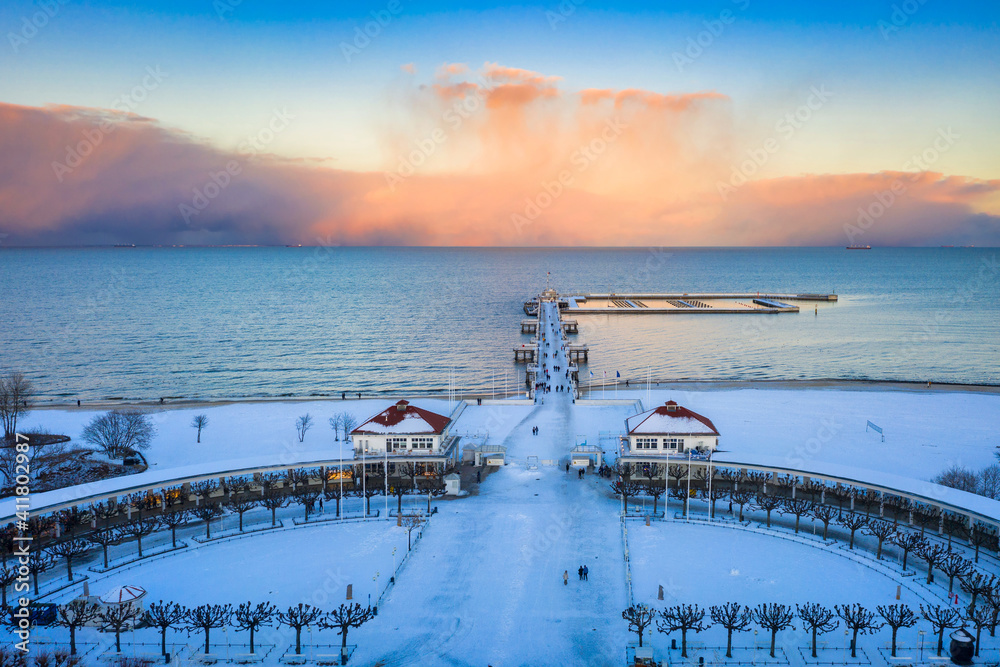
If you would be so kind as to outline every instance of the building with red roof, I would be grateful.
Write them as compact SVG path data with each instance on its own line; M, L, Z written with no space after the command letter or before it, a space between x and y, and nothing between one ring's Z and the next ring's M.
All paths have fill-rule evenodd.
M446 464L454 458L454 453L457 449L457 438L448 434L452 422L451 418L414 405L405 400L400 400L356 427L351 433L357 458L370 457L378 458L387 457L396 462L402 459L415 462Z
M720 434L710 419L678 404L671 400L660 406L635 415L626 420L626 428L630 455L649 454L664 456L692 453L705 454L717 448Z

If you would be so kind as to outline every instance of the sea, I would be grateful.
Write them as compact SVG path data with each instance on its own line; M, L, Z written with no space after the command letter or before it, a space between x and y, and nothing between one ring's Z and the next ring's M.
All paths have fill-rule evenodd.
M580 315L578 340L590 345L590 362L581 369L583 383L666 381L855 379L1000 385L1000 250L989 248L672 248L548 249L277 247L201 248L99 248L3 248L0 257L0 369L21 371L33 381L40 402L62 403L98 400L221 399L432 393L460 392L511 395L524 383L524 366L514 363L512 347L529 339L519 333L524 303L549 285L563 293L714 292L837 293L837 303L802 303L799 314Z

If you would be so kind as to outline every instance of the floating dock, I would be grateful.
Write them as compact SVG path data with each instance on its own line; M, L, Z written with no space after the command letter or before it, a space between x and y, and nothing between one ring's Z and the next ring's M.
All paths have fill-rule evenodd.
M799 307L793 302L837 302L837 294L798 293L604 293L563 295L557 297L560 309L569 314L677 314L700 313L729 314L761 314L799 312ZM538 297L525 302L524 307L525 313L537 314Z

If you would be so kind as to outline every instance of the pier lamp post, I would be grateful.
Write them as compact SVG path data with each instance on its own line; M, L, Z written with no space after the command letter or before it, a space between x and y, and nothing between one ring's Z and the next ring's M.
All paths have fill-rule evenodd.
M686 496L684 505L685 511L685 520L689 520L690 500L691 470L691 450L688 448L688 467Z
M366 481L367 477L366 464L367 442L362 449L362 470L363 492L363 515L366 520L368 517L368 510L367 506L368 498L366 492Z
M713 466L712 457L715 450L709 449L708 472L708 490L709 512L709 522L714 518L714 501L712 495Z
M385 516L388 521L389 516L388 495L388 443L384 449L384 478Z
M924 637L926 634L925 630L918 631L919 639L919 662L922 662Z
M339 493L338 502L338 519L342 519L343 505L343 442L340 442L339 447L340 451L339 454L340 464L338 468Z

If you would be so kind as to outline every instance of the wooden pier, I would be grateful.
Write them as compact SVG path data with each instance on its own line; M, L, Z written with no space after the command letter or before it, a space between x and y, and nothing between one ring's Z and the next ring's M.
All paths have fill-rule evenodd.
M564 333L569 334L575 334L579 333L578 323L577 320L569 319L561 319L561 323L562 327Z
M535 363L537 356L537 344L523 344L513 348L515 362Z
M578 365L581 361L585 363L588 361L589 353L589 346L585 344L572 344L567 346L567 354L570 362Z
M521 334L533 334L537 333L538 329L538 320L536 317L531 319L525 319L521 321Z

